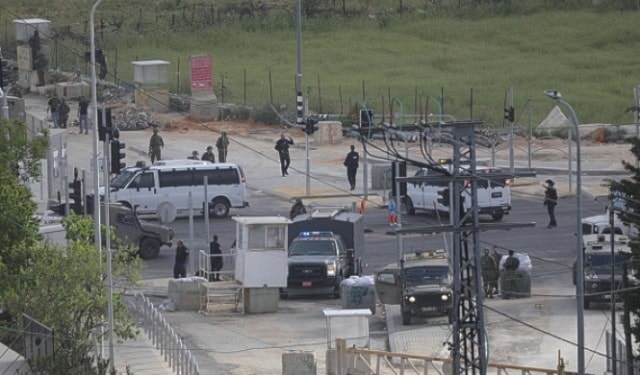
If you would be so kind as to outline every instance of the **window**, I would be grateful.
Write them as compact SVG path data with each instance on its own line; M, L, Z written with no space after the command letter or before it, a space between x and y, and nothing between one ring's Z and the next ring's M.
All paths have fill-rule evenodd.
M158 171L159 179L159 184L160 188L165 187L190 186L194 185L192 180L193 176L193 170L173 170L171 171Z
M389 273L383 272L385 273L379 273L376 278L376 282L378 283L387 284L395 284L395 277L393 273Z
M145 173L137 175L129 185L128 188L154 188L155 186L153 172L147 172L149 173Z
M223 185L238 184L240 180L238 172L235 168L227 168L225 169L218 168L214 169L202 169L194 171L194 184L198 186L203 185L205 175L208 179L208 185Z
M276 226L266 226L266 249L280 249L284 250L284 227L280 226L274 227Z

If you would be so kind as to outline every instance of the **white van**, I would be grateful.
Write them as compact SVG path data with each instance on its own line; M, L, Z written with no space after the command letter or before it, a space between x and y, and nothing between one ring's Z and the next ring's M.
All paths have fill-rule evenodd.
M110 202L119 202L134 209L141 214L161 214L161 212L170 212L174 215L178 212L184 212L190 208L189 193L191 193L191 209L198 210L204 207L205 197L204 177L208 177L207 196L210 214L216 217L224 217L228 215L231 207L236 208L241 208L249 206L245 199L245 191L246 183L243 171L239 165L228 163L211 163L207 161L185 160L161 160L148 167L138 168L127 168L118 176L111 181Z
M509 213L511 209L511 196L510 191L511 179L502 177L491 177L491 174L504 174L501 169L485 167L477 167L477 173L478 177L477 182L477 194L479 214L486 215L490 215L494 221L498 221L502 219L504 215ZM407 212L411 215L415 214L416 210L449 212L449 207L437 201L441 197L438 193L449 188L449 183L445 181L427 181L423 182L407 182L407 195L405 201ZM439 176L443 175L436 172L433 172L426 168L421 168L415 173L414 177ZM464 198L464 204L465 210L471 209L471 198L468 192Z

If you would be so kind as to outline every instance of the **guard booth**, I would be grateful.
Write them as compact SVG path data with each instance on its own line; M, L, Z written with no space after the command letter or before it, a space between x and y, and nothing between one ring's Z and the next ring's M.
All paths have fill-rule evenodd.
M291 221L287 218L279 216L270 216L266 217L234 217L236 224L236 248L235 279L242 284L243 294L244 311L248 313L256 313L277 312L279 300L279 289L287 286L288 266L287 256L288 252L288 226Z

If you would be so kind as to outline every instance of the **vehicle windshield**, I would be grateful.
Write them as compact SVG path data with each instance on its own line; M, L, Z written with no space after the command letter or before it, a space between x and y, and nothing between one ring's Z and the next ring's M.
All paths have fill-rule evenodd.
M449 270L447 266L426 266L422 267L417 267L405 268L404 272L405 276L406 283L421 283L427 281L436 281L443 280L448 278Z
M334 241L312 240L302 240L298 241L293 241L289 249L289 255L292 256L313 255L334 256L338 253L337 252Z
M607 273L611 272L611 254L592 254L587 256L587 261L591 269L598 274ZM624 263L628 260L628 256L619 254L614 257L614 274L622 274L623 267Z
M126 170L125 169L122 173L111 180L110 185L112 188L116 188L121 189L125 187L131 179L135 176L135 172Z

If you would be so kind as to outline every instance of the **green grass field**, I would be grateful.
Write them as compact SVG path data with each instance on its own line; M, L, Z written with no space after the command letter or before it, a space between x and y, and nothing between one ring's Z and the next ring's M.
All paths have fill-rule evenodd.
M303 87L312 112L345 113L357 103L373 108L376 114L388 113L392 101L394 113L407 115L424 112L440 113L439 98L443 92L443 112L458 119L481 119L491 125L502 126L505 95L512 87L517 125L539 124L555 104L543 94L544 89L558 89L575 109L581 123L633 123L635 114L624 110L634 105L633 87L639 83L637 58L640 45L639 12L586 7L577 10L535 9L536 2L512 1L512 7L477 8L460 11L413 11L409 14L371 10L367 16L304 19L303 40ZM188 56L207 53L213 57L217 96L222 101L259 106L272 101L293 111L295 102L296 42L294 11L291 6L285 11L271 11L268 16L221 22L206 27L185 21L207 18L206 8L180 8L175 1L144 8L137 1L104 0L96 14L97 26L97 46L107 52L110 68L117 65L117 79L127 82L133 81L131 61L157 59L170 61L169 91L186 93L188 89ZM81 57L87 49L86 42L61 37L56 45L52 60L64 71L79 65L88 73ZM88 38L83 19L88 19L91 1L78 0L73 9L81 19L69 24L71 31ZM54 29L63 27L68 20L59 10L52 19ZM45 17L35 11L35 4L24 18ZM404 1L405 7L427 3ZM118 29L111 25L118 20L125 24ZM184 9L201 10L186 15ZM386 0L391 7L398 1ZM356 0L346 1L352 7Z

